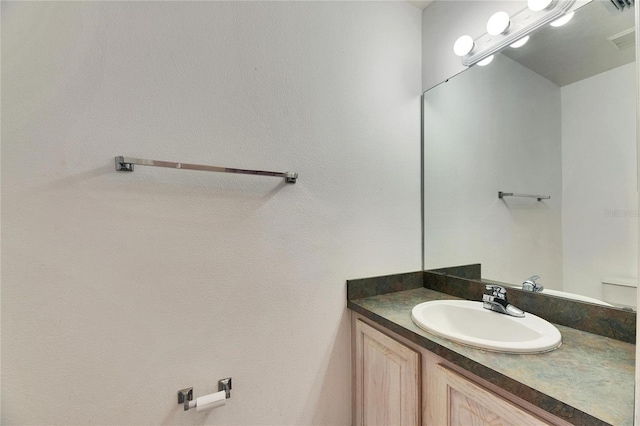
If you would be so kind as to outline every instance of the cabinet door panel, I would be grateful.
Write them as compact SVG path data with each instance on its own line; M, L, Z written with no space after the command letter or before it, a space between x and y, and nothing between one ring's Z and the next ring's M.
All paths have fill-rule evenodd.
M440 365L435 365L432 378L437 384L437 388L447 396L440 400L440 405L445 404L445 406L429 407L435 415L433 419L434 425L463 426L541 426L549 425L508 401L494 394L452 371Z
M449 396L450 402L449 408L450 416L450 425L471 426L479 425L502 426L517 426L506 422L496 413L476 401L457 391L453 388L450 388Z
M378 331L358 319L355 323L356 351L355 363L356 377L356 415L355 424L365 426L385 425L414 426L419 425L420 409L419 400L419 354L415 351Z

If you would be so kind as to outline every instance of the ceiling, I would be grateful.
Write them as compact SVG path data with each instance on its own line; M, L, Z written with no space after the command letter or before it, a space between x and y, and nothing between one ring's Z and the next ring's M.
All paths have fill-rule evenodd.
M406 0L407 2L416 7L419 9L423 10L433 2L435 0Z
M523 47L516 49L506 49L502 53L558 85L563 86L635 61L635 50L633 45L619 50L608 38L634 27L634 9L619 13L611 12L601 1L594 1L577 10L573 19L567 24L561 27L547 27L532 35L530 41Z

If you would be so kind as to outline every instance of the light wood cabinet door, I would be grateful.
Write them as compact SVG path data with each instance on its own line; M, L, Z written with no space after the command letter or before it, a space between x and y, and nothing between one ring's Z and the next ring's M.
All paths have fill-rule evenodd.
M362 426L418 426L420 422L420 415L421 411L419 394L420 388L420 357L419 353L389 337L363 322L356 319L355 324L355 391L356 395L355 406L355 425Z
M508 401L481 387L464 377L452 371L441 365L433 363L429 367L429 371L425 374L428 381L426 388L428 393L426 397L427 405L425 412L427 425L440 426L538 426L549 425Z

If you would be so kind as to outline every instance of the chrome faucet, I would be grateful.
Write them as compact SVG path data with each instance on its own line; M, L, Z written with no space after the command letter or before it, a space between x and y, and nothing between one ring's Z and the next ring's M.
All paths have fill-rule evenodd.
M485 285L486 292L483 295L483 308L500 313L516 317L525 317L525 312L512 305L508 302L505 288L497 285Z
M527 291L538 292L542 292L544 288L543 286L536 283L536 280L540 279L540 277L536 275L534 275L525 280L522 285L522 289Z

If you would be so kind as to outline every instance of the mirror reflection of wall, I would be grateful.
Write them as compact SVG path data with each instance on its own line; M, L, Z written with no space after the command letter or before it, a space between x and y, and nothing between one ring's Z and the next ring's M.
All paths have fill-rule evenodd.
M425 269L481 262L483 278L518 285L531 275L539 275L545 287L607 300L616 304L635 306L635 288L603 285L603 281L627 284L637 283L638 194L636 184L636 130L634 46L627 43L620 48L607 38L624 33L618 40L634 40L625 31L634 27L633 12L613 14L600 2L593 2L578 10L573 21L561 28L547 28L533 35L526 46L501 53L486 67L475 66L424 94L425 225ZM498 199L498 191L551 196L548 200L512 197Z

